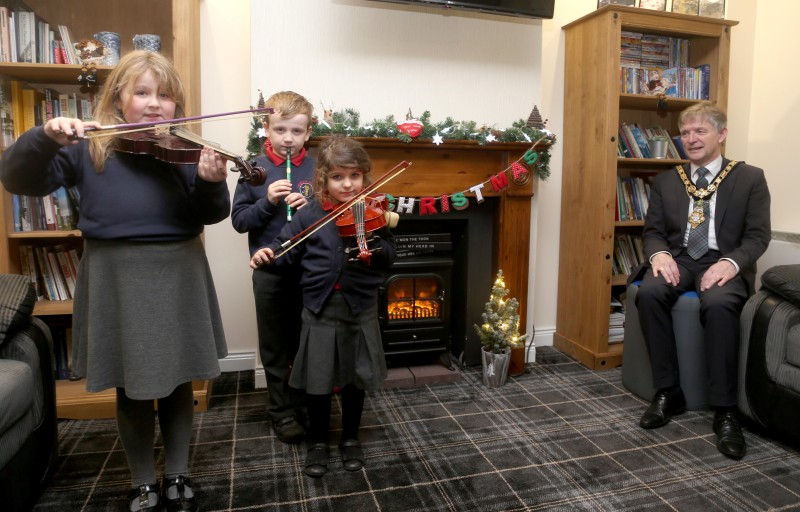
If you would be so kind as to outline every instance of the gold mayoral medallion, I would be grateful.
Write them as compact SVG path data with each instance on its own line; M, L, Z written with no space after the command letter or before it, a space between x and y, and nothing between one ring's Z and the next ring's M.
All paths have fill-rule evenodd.
M693 229L695 229L705 221L703 207L704 199L698 199L700 200L695 200L693 208L689 216L688 221Z

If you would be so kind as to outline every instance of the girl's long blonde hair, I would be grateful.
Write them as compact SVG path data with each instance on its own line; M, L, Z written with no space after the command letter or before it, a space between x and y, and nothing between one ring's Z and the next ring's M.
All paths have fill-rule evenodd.
M102 90L100 98L94 112L94 120L103 125L114 125L127 123L123 116L121 105L121 94L128 86L132 87L138 78L147 71L152 71L160 85L162 91L169 95L176 103L175 118L185 117L185 91L181 80L172 62L160 53L143 50L136 50L125 55L110 74ZM102 172L105 162L116 147L116 138L112 136L98 136L90 138L90 154L96 172Z

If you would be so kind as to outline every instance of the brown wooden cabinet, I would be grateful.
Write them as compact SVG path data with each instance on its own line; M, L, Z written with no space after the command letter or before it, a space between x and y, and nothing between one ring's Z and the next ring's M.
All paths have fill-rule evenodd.
M26 4L53 28L57 25L67 25L77 40L91 38L96 32L113 31L120 34L121 44L120 54L125 54L133 49L132 37L137 34L158 34L161 39L161 52L173 59L186 88L187 112L199 115L200 97L200 0L84 0L80 2L57 0L26 0ZM15 233L11 195L3 189L0 196L0 273L20 273L19 249L20 245L49 245L80 240L81 233L77 231L40 231ZM70 91L78 87L77 78L81 71L80 65L39 64L0 62L0 75L26 82L35 88L48 87ZM84 418L113 416L114 394L110 393L90 394L84 392L82 382L57 381L57 404L59 417ZM39 301L34 310L35 316L72 315L72 301ZM207 404L208 383L195 383L195 398L197 410L204 410ZM98 78L100 85L112 68L102 65L98 69Z
M620 159L617 155L618 130L621 123L638 123L648 126L660 125L677 135L677 114L696 100L666 98L667 108L657 112L658 97L620 93L620 48L622 30L689 39L689 66L708 64L711 69L709 99L726 109L728 96L730 30L738 22L612 5L608 5L565 26L566 44L565 69L564 147L557 316L554 346L592 369L609 369L622 364L623 348L622 343L608 344L610 302L613 287L624 287L626 276L612 276L614 238L616 233L641 231L642 221L615 222L617 179L618 174L663 171L681 162L652 159Z

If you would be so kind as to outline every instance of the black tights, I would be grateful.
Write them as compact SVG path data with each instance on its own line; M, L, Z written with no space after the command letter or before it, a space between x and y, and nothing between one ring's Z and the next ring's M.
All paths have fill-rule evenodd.
M342 440L357 439L365 398L365 390L357 388L354 384L349 384L341 389L342 409ZM311 443L327 443L330 424L332 394L320 395L306 394L306 402L310 427L309 436Z

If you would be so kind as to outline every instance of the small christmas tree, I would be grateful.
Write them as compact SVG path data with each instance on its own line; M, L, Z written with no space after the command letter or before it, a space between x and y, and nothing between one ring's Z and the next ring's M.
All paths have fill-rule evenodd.
M498 270L497 276L493 284L490 299L486 304L484 313L482 314L483 324L474 326L483 347L486 351L500 354L513 347L524 344L527 335L519 335L519 305L517 299L513 298L507 300L503 299L509 294L509 290L505 287L502 270Z

